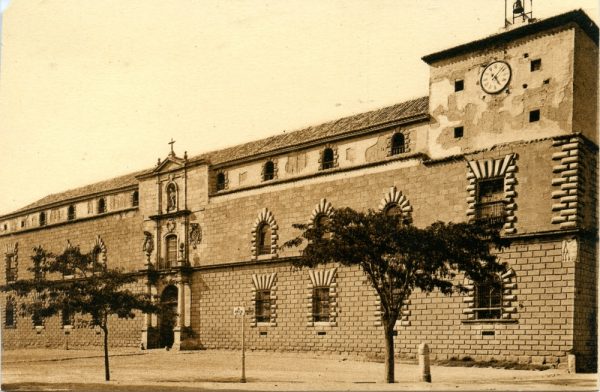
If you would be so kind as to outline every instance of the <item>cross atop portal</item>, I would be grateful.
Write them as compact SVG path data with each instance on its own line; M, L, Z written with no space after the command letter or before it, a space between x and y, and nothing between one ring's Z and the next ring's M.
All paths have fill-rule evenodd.
M175 155L174 152L173 145L175 142L172 137L171 140L168 144L170 144L171 148L170 156L171 155Z

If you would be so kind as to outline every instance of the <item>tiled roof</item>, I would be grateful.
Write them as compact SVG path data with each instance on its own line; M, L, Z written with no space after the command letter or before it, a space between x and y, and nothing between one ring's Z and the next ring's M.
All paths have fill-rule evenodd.
M134 185L138 183L136 176L146 171L142 171L128 174L107 180L88 185L63 192L49 195L35 202L15 211L11 214L33 209L58 202L77 198L83 196L99 193Z
M428 113L428 97L422 97L391 106L335 120L318 125L279 135L203 154L195 158L204 158L214 165L275 151L282 148L306 143L329 137L335 136L397 120L407 119Z
M302 144L367 128L395 121L428 114L428 97L422 97L391 106L343 118L291 132L211 152L205 153L190 159L192 161L204 159L214 165L249 157L264 153L273 152L282 148ZM64 192L50 195L6 215L11 215L59 202L69 200L88 195L104 192L137 184L136 176L149 173L151 169L121 176Z

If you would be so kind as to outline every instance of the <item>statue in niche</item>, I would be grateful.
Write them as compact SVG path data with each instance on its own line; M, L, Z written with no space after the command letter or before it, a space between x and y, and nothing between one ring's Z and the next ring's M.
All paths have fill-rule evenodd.
M143 250L146 254L148 257L153 252L154 246L153 241L153 237L151 233L147 231L144 231L145 238L144 241L143 246Z
M174 183L170 183L167 187L167 211L176 210L177 206L177 202L176 187Z

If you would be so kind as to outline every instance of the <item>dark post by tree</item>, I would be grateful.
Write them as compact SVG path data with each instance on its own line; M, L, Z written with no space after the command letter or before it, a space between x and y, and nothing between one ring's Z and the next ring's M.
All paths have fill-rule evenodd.
M294 224L302 233L297 237L285 243L285 247L297 247L306 244L300 257L294 260L294 266L311 268L324 263L338 263L346 266L359 265L381 301L381 315L385 340L385 382L394 383L394 327L403 306L415 289L431 294L435 289L445 295L468 290L459 282L458 273L476 282L486 281L505 269L505 265L498 262L493 252L493 248L499 249L509 244L499 236L499 227L483 223L450 223L436 222L425 228L419 228L408 223L400 216L370 210L366 213L344 208L334 212L329 219L317 224Z
M135 293L126 286L137 282L137 277L117 269L109 269L97 256L97 252L81 253L79 247L69 247L61 254L56 256L40 247L33 248L32 266L28 268L32 273L32 278L19 280L2 287L2 291L13 291L22 299L20 309L22 315L29 315L43 319L67 311L71 314L87 315L91 320L90 327L98 326L104 333L104 347L105 380L110 381L109 357L108 352L109 318L114 315L120 318L134 318L136 310L146 313L155 313L160 310L146 293Z

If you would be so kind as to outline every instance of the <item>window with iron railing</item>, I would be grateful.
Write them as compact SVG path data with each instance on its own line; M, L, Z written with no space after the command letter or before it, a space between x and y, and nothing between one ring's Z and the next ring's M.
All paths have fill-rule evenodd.
M496 279L490 281L478 284L475 287L475 304L474 311L477 319L497 319L501 318L502 312L502 283Z
M330 306L329 291L329 287L317 287L313 289L312 301L313 319L314 322L328 322L330 317Z
M257 290L255 300L255 314L256 322L269 322L271 315L271 295L270 290Z
M494 178L492 179L486 179L478 181L477 186L476 218L478 221L501 222L504 220L505 214L504 182L504 178Z
M335 158L334 154L333 149L329 148L324 149L322 155L322 160L321 169L324 170L330 169L334 167L335 165Z
M401 133L397 133L393 135L391 143L391 155L396 155L401 154L405 152L405 139L403 134Z

